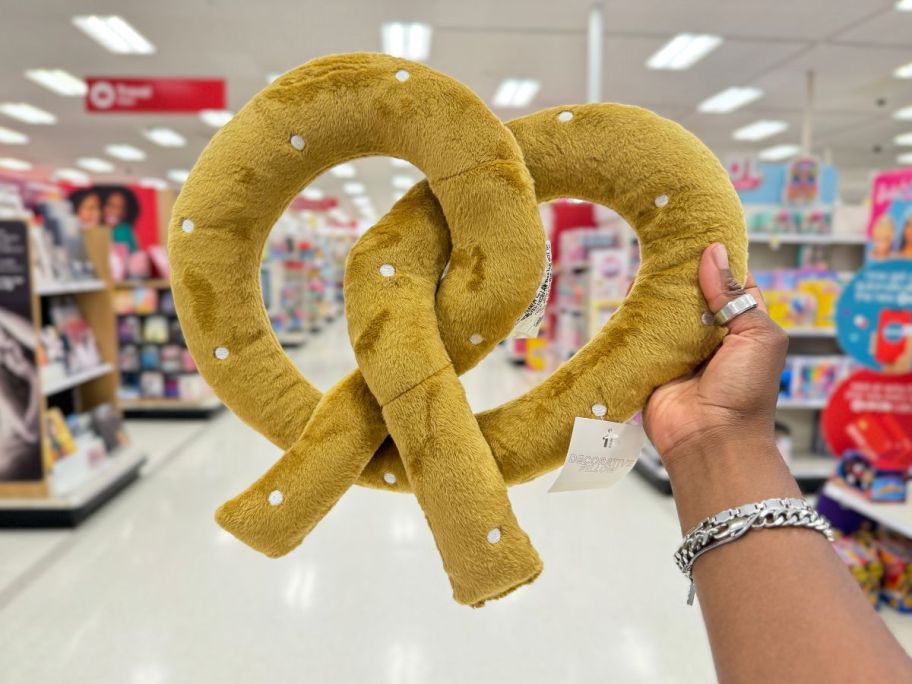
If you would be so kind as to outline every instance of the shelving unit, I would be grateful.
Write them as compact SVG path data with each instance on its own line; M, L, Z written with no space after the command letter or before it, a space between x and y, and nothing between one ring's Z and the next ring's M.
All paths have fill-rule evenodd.
M779 245L825 245L829 246L840 245L862 245L866 243L866 237L862 235L825 235L803 234L754 234L749 235L750 244L768 244L774 248Z
M886 527L908 538L912 538L912 499L902 503L878 503L869 501L841 482L830 480L823 488L822 493L839 504L877 522Z
M54 493L64 489L54 474L69 464L68 459L76 458L77 454L72 454L55 463L44 449L47 437L47 414L50 407L61 405L80 412L87 412L108 403L117 411L118 374L116 365L118 350L108 256L110 248L110 236L107 230L86 230L82 234L87 255L98 275L97 279L60 283L46 283L31 289L32 315L36 341L43 322L43 300L48 297L72 296L81 316L91 329L101 362L98 366L65 376L47 378L36 368L40 399L38 424L41 478L0 482L0 527L47 527L76 525L114 496L136 478L145 459L139 450L126 444L110 453L99 462L89 465L77 481L69 481L75 487L62 496ZM31 229L23 220L24 236ZM28 283L35 283L34 274L29 274ZM25 264L31 263L27 246Z

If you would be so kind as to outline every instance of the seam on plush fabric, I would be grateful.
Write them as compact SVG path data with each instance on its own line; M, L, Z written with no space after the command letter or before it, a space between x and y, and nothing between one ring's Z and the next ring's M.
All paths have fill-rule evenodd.
M432 186L436 183L440 183L449 181L479 169L491 166L507 164L512 164L520 166L525 170L526 167L522 159L495 159L468 168L446 176L434 179L428 178L428 181Z
M446 365L430 374L409 388L404 390L388 401L380 404L381 408L385 408L399 399L408 393L416 389L429 380L454 366L450 360Z

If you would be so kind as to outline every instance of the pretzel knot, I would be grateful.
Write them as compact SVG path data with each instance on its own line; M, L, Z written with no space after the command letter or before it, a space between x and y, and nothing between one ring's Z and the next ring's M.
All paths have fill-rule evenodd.
M175 300L187 341L202 374L232 411L287 452L260 479L217 511L217 523L250 546L273 558L292 551L353 483L416 495L427 518L458 602L479 606L537 578L543 564L510 508L506 486L529 480L562 464L576 415L626 421L639 410L655 387L691 371L714 350L724 332L700 322L705 305L696 280L700 253L712 242L726 243L736 277L746 275L747 240L740 204L721 164L698 140L676 124L636 107L601 103L552 108L503 125L468 88L426 66L374 53L319 58L285 74L251 100L205 148L175 206L169 238ZM348 159L383 154L408 160L427 174L351 249L343 284L348 328L359 367L322 396L295 368L272 333L260 291L259 262L269 231L289 202L321 172ZM612 207L634 228L640 241L641 266L628 299L597 336L537 388L498 408L473 416L458 378L506 336L535 294L544 265L545 241L536 202L573 196Z

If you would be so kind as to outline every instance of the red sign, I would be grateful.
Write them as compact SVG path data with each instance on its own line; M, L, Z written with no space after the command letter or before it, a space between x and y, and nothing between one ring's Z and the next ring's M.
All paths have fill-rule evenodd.
M88 86L85 103L87 111L97 113L120 112L156 112L193 113L206 109L226 109L226 85L224 79L158 79L103 77L87 77L86 81Z
M302 210L319 211L323 212L328 211L334 208L339 204L335 197L328 197L317 200L311 200L298 196L290 203L290 208L294 210Z

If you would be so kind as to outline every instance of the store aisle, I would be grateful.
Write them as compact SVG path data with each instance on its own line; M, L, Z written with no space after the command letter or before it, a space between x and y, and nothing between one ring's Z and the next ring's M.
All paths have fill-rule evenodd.
M478 611L454 604L431 537L414 498L361 489L352 490L298 550L278 561L259 556L221 531L211 519L215 508L259 476L279 454L275 448L226 412L191 436L186 425L142 426L133 433L152 448L166 442L177 450L160 458L141 480L75 532L0 533L0 567L38 538L47 540L15 577L0 573L0 670L6 683L80 681L146 684L270 681L418 683L422 682L711 682L712 665L698 610L685 606L686 585L670 559L679 534L671 500L658 496L633 475L610 492L545 494L551 477L511 490L517 513L545 560L545 572L535 584ZM354 366L341 320L294 354L305 374L324 389ZM499 349L465 380L474 408L485 408L524 391L535 379L508 364ZM912 633L905 627L904 642L912 647Z

